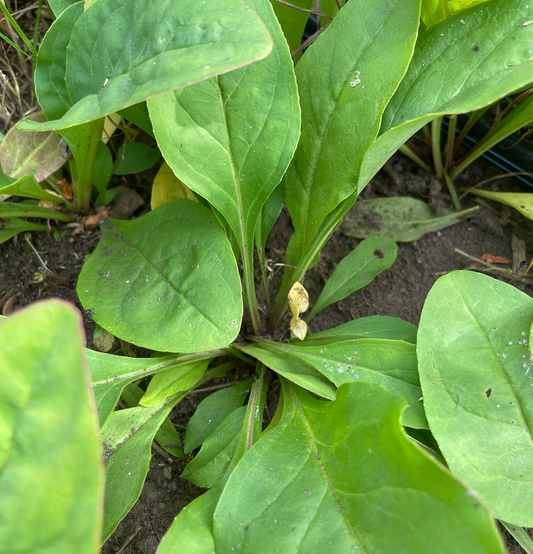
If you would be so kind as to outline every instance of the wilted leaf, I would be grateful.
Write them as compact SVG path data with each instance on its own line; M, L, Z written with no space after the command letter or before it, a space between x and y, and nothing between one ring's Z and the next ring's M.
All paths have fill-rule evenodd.
M154 180L152 188L151 205L152 210L167 202L178 199L187 199L197 201L193 192L179 179L178 179L165 161L160 168Z
M436 216L431 208L423 201L408 197L390 197L356 201L354 206L346 216L340 228L345 235L361 238L379 234L396 242L408 242L417 240L428 233L434 232L459 222L478 210L479 206L456 212L443 211L443 215Z

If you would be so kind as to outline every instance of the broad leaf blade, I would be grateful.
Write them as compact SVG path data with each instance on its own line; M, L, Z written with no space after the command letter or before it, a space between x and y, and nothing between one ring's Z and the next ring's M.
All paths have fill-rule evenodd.
M428 428L422 404L419 400L422 394L419 384L415 349L415 345L397 340L375 339L354 339L322 345L309 344L305 346L296 346L262 340L259 345L270 352L272 356L272 367L275 371L281 360L293 359L314 368L338 387L344 383L363 382L378 384L390 392L404 397L410 406L402 413L402 424L415 428ZM254 353L258 358L261 354Z
M415 198L394 196L364 200L359 200L345 218L342 224L342 233L359 238L368 237L377 233L396 242L409 242L417 240L426 234L454 225L468 217L478 210L479 206L456 212L445 211L439 216L424 202Z
M93 318L103 327L124 340L159 351L198 352L227 345L234 340L239 331L242 315L241 286L235 259L223 231L209 211L198 203L187 200L176 200L162 205L155 210L133 221L115 220L91 257L85 264L79 279L77 290L84 307L93 309Z
M112 174L119 175L135 174L150 168L156 164L162 156L157 148L152 148L142 143L135 142L125 143L118 151L116 160L113 166Z
M155 3L150 0L100 0L79 16L74 25L68 48L65 81L74 105L60 120L41 125L27 123L26 128L45 130L65 128L99 118L162 93L200 81L261 59L270 53L272 45L268 32L255 13L242 2L235 0L207 0L203 2L191 2L187 0L163 0Z
M398 247L392 240L385 237L372 236L364 240L347 256L337 265L333 273L329 278L322 292L310 312L307 321L311 319L314 315L332 303L340 301L369 283L380 273L386 269L390 268L396 259Z
M451 470L483 496L499 519L521 526L533 527L531 496L533 478L533 404L531 393L533 358L527 344L533 313L533 299L513 287L481 274L470 272L454 272L439 279L429 294L421 316L417 350L420 376L428 418L432 431Z
M306 393L288 384L284 386L284 413L278 425L258 441L237 466L224 488L214 514L214 534L217 553L224 554L237 550L244 553L267 552L299 553L334 552L351 552L358 548L361 552L426 554L431 543L431 551L440 554L504 553L504 549L493 521L486 507L468 494L467 488L413 444L400 429L399 416L404 404L401 399L374 385L360 383L341 387L336 402L315 401Z
M82 323L75 309L64 302L54 300L40 303L17 313L0 323L0 437L0 497L0 550L6 554L28 552L39 554L49 553L68 554L75 552L94 554L98 549L102 522L103 478L100 441L96 416L83 355Z
M127 514L140 496L149 467L151 456L151 446L155 435L163 422L179 399L175 397L169 401L152 408L146 408L140 407L117 411L112 414L102 432L102 437L104 448L104 463L106 475L103 538L104 542L113 533L119 523Z
M362 0L350 0L327 29L307 51L297 66L296 71L302 106L302 135L294 158L288 171L286 201L295 226L296 239L294 264L308 244L316 227L338 204L357 190L357 179L364 153L377 136L383 111L405 73L412 54L419 22L419 0L389 0L370 4Z
M264 60L232 72L147 101L158 144L167 162L180 180L211 203L227 220L236 237L247 264L253 254L253 240L256 223L264 203L279 183L292 157L298 140L300 120L296 85L293 67L285 40L268 0L248 0L248 4L263 18L274 39L274 52Z

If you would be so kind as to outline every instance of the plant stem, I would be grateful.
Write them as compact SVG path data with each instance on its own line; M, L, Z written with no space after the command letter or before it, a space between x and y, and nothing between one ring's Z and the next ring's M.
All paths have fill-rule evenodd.
M89 149L86 160L84 175L78 175L78 208L83 215L89 214L92 189L92 179L95 161L104 126L105 118L102 118L96 122L91 132Z
M445 172L449 172L452 164L454 148L455 140L455 132L457 120L457 116L453 116L449 118L448 134L445 149Z
M458 211L461 210L460 202L458 198L452 178L444 171L443 172L443 176L445 180L447 185L454 204L454 206Z
M401 152L418 165L425 171L429 174L433 173L433 172L429 165L424 162L406 143L400 147L399 150Z
M443 115L431 121L431 136L432 152L434 164L435 172L436 176L441 182L443 178L443 170L440 145L441 130Z
M243 270L246 300L251 315L253 331L255 335L263 335L263 328L255 294L255 288L253 264L253 246L251 249L245 241L244 247L242 252Z
M533 542L526 530L522 527L511 524L500 520L500 522L513 537L528 554L533 554Z
M473 127L478 120L487 110L490 106L475 111L471 114L456 140L453 153L455 153L464 139L469 130Z
M257 250L261 271L261 275L263 287L265 292L266 303L268 312L270 313L272 304L271 305L271 300L270 293L268 285L268 280L265 267L265 259L264 252L260 251L260 247L258 247Z

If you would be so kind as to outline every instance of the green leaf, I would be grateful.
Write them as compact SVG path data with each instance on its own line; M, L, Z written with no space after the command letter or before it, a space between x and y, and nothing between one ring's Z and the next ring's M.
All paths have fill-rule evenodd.
M184 508L176 518L162 540L158 548L157 554L181 554L185 553L204 554L213 554L215 548L213 534L213 514L221 493L222 487L218 486L209 490Z
M214 514L214 531L216 552L222 554L237 551L245 553L262 552L305 553L328 552L354 552L427 554L430 543L432 552L443 554L504 553L503 546L491 515L479 499L471 496L465 486L412 443L401 430L398 420L405 401L374 385L359 383L340 387L336 402L317 401L303 391L284 382L284 412L278 425L258 441L237 466L224 488Z
M181 441L180 436L169 417L167 417L161 425L155 436L154 440L166 451L176 457L183 459L184 455L183 448L181 448ZM133 383L126 387L122 393L122 397L130 408L137 407L144 393L144 392L140 387Z
M56 18L59 18L62 13L70 6L75 2L72 0L47 0L47 4L52 11ZM80 3L83 5L83 2L77 2Z
M271 51L272 43L267 30L254 12L238 0L209 0L191 3L187 0L165 0L155 3L150 0L100 0L76 19L67 50L65 80L68 92L74 104L59 120L40 125L27 123L25 128L37 130L61 129L97 119L162 93L197 82L242 66L267 56Z
M28 217L50 219L55 219L61 221L72 221L72 217L68 214L59 210L21 203L16 203L0 202L0 218L4 219L8 219L20 217Z
M118 113L127 120L141 128L151 136L154 137L154 134L146 102L142 102L125 108Z
M275 370L284 363L290 363L292 357L293 363L302 362L318 371L338 387L344 383L351 383L355 381L379 384L392 393L403 396L410 406L402 413L402 424L409 427L426 429L428 428L422 404L419 399L423 396L419 384L415 346L404 341L367 338L349 340L323 345L311 343L305 346L298 346L261 340L258 345L269 352L271 356L268 362L264 362ZM245 352L251 354L249 348L240 348ZM263 360L256 351L253 355Z
M93 318L103 327L117 336L132 343L159 351L198 352L224 346L232 342L238 334L243 311L240 281L236 262L222 230L209 210L195 202L187 200L176 200L162 205L155 210L133 221L111 220L113 224L83 268L77 286L78 295L84 307L93 309Z
M359 191L365 186L390 156L411 136L429 121L441 115L465 113L488 105L532 82L533 51L523 46L533 41L533 28L525 23L533 19L533 5L519 0L493 0L448 19L420 34L412 61L406 75L384 114L379 138L366 153L359 178Z
M466 9L477 5L488 0L422 0L421 18L425 26L428 28L442 21L451 15L462 11Z
M45 200L58 204L66 202L63 198L50 193L42 187L33 174L28 174L16 180L10 184L1 188L0 189L0 197L19 196L36 199Z
M63 8L60 14L56 13L57 18L46 33L39 48L34 75L34 81L35 89L41 108L49 120L54 120L60 118L72 107L73 103L66 86L65 79L67 56L67 47L70 41L75 22L84 11L84 2L77 2Z
M307 319L308 323L314 315L327 306L343 299L368 284L380 273L386 269L390 268L396 259L398 247L392 240L385 237L372 236L364 240L347 256L337 265L333 273L328 280L321 294L311 310Z
M139 403L146 407L151 407L159 404L169 397L180 392L186 391L192 388L204 374L212 358L209 359L182 365L178 367L171 368L156 374L151 380L146 392Z
M334 399L336 395L336 388L327 377L323 375L312 366L304 361L297 359L293 356L277 349L277 342L272 346L263 344L259 345L238 345L238 348L243 352L259 360L280 375L302 387L324 398L330 399Z
M233 386L222 389L212 394L203 400L198 406L195 412L189 421L187 426L187 430L184 442L184 451L188 454L201 445L215 430L224 419L235 410L243 405L250 390L251 386L249 381L243 381Z
M359 238L367 237L378 234L397 242L409 242L417 240L428 233L435 232L464 220L478 210L479 206L456 212L444 210L442 215L436 216L434 212L424 201L408 197L385 197L366 200L359 200L346 216L341 227L343 234Z
M515 193L495 192L476 189L471 192L479 196L487 198L509 206L517 210L526 218L533 220L533 195L530 193Z
M46 117L41 111L27 117L16 124L7 134L5 139L0 145L0 163L5 174L17 180L29 174L34 174L38 182L42 181L63 166L66 160L62 155L59 147L60 137L56 132L40 133L21 131L24 122L47 122Z
M92 384L101 427L103 427L121 395L124 388L131 383L149 375L174 367L209 358L222 354L225 350L189 355L190 356L174 355L157 358L151 358L145 359L111 355L87 349L86 355L92 378Z
M483 496L494 512L495 517L516 525L533 527L533 510L531 504L531 494L533 479L533 403L531 395L533 357L527 345L533 314L533 299L511 286L481 274L461 271L452 273L440 278L429 293L421 316L417 350L420 376L427 414L431 429L451 470Z
M232 411L216 428L213 432L203 443L200 451L186 467L182 476L198 486L210 488L219 484L226 472L236 449L246 410L245 405Z
M106 477L104 512L103 541L107 539L114 531L119 523L127 514L139 498L149 467L151 456L151 447L155 434L174 406L181 398L174 397L168 401L157 406L149 408L137 407L113 412L102 431L102 437L104 449L104 462Z
M408 322L398 318L386 316L370 316L351 321L329 330L314 334L307 335L304 341L298 343L299 345L316 344L314 341L327 341L334 342L365 338L373 338L405 341L412 344L416 344L417 336L417 330L416 326Z
M0 468L0 551L11 554L20 553L94 554L98 549L102 522L103 476L101 461L102 453L95 410L83 357L82 322L74 307L62 301L48 300L24 309L0 323Z
M113 174L120 175L135 174L150 168L158 162L161 156L160 151L156 148L151 148L144 144L136 142L125 143L118 151L116 160L113 166Z
M180 180L211 203L227 220L237 239L247 268L252 266L255 227L263 205L281 180L293 155L298 140L300 120L297 91L293 67L285 40L268 0L247 0L248 4L262 17L274 39L274 52L266 59L236 71L148 100L148 106L158 144L168 164Z
M33 223L17 218L11 218L7 224L0 228L0 244L7 241L14 236L20 233L30 231L46 231L48 230L47 226Z
M292 262L297 263L318 225L338 204L357 190L357 179L363 155L377 136L383 111L405 73L412 54L419 23L419 0L387 0L370 4L363 0L351 0L341 10L329 27L306 52L296 67L296 72L302 108L302 135L294 158L288 171L286 201L295 226L296 244Z

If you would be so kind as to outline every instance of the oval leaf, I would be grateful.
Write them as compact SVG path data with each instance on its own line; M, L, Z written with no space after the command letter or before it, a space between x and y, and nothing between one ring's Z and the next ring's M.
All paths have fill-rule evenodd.
M94 554L98 550L102 520L103 484L102 453L95 409L83 356L82 321L74 307L62 301L53 300L36 304L19 312L0 323L0 472L0 549L5 553L40 552Z
M235 258L223 231L210 211L198 203L187 200L174 200L133 221L114 220L93 254L84 266L78 282L77 291L84 307L92 310L94 320L114 335L138 345L160 351L181 352L198 352L227 345L235 339L239 330L243 311L240 280Z
M224 554L232 552L302 554L349 552L427 554L430 543L432 552L443 554L503 553L504 549L494 522L487 508L441 466L412 443L401 430L398 420L405 401L375 385L360 383L340 387L336 402L318 401L287 383L284 387L284 412L278 425L264 436L249 450L231 475L222 493L214 514L214 534L217 553Z
M271 52L272 44L268 31L254 12L240 0L207 0L200 2L185 0L166 0L155 2L148 0L100 0L75 20L67 51L65 79L68 92L74 104L59 120L40 125L26 123L26 128L45 130L65 128L99 118L162 93L197 82L263 58Z
M511 286L481 274L460 271L451 273L439 279L429 294L421 315L417 349L420 377L428 420L432 431L451 470L482 495L494 511L495 517L519 526L533 527L533 508L531 502L531 492L533 488L533 398L531 394L533 382L533 356L529 350L527 341L533 316L533 299Z

